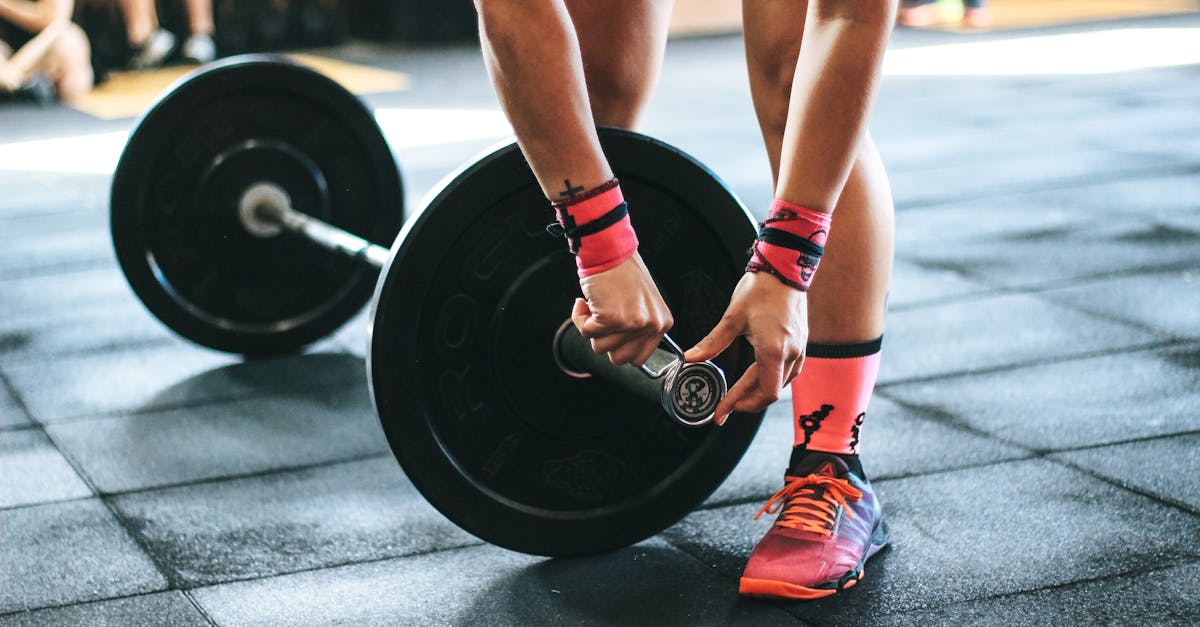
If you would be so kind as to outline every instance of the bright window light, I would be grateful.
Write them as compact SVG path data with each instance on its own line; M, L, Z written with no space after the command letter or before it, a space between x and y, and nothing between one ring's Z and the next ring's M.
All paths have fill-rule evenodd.
M393 148L397 151L467 141L489 139L510 135L512 131L504 115L497 110L457 109L412 109L384 108L376 111L377 120ZM126 131L104 133L0 144L0 170L92 174L112 174L128 138Z
M1126 28L1122 29L1055 35L1046 35L927 46L892 50L886 55L883 70L887 76L998 76L1103 74L1200 63L1200 28Z

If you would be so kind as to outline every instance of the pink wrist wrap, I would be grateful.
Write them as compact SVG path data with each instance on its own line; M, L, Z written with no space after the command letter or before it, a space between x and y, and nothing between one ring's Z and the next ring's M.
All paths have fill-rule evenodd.
M761 223L758 237L751 247L751 257L746 272L769 272L786 284L802 291L808 290L823 252L831 222L831 215L810 209L775 198L771 205L769 217Z
M569 199L551 203L556 212L557 222L548 227L549 232L566 238L571 252L576 256L578 276L582 278L612 269L630 257L638 250L638 240L633 229L618 181L615 178L591 190L574 196Z

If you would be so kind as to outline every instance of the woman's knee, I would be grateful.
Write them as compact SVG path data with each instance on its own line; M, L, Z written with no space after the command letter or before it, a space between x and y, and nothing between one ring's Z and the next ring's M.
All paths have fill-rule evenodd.
M622 128L633 128L650 96L653 81L642 68L629 67L622 63L618 62L600 67L589 67L585 69L589 93L589 97L595 121L598 125Z

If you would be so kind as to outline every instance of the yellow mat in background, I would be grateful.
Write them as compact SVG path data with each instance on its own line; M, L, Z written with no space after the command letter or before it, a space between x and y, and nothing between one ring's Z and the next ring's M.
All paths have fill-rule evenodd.
M103 119L114 119L138 116L150 107L169 86L195 68L195 66L178 66L146 71L114 72L107 81L86 95L71 102L71 106L90 115ZM291 54L287 56L311 67L335 80L356 94L378 93L405 90L409 84L409 76L402 73L387 71L308 54Z

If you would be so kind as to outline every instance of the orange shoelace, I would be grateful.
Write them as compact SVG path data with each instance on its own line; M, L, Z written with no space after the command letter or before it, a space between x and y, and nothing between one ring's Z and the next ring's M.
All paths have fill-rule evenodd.
M824 475L811 474L803 477L786 476L784 487L774 494L755 516L756 521L762 514L775 514L783 507L783 514L776 520L775 525L803 530L827 536L832 534L838 506L842 508L850 518L854 518L853 512L847 507L847 499L858 501L862 496L861 491L850 485L846 480Z

